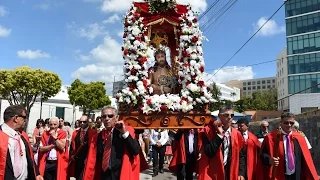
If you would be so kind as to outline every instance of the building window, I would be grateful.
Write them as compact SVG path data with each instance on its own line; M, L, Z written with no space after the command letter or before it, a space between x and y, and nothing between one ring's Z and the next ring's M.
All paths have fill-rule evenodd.
M251 96L251 92L248 92L248 96Z
M292 94L299 92L302 93L320 93L320 85L316 85L320 83L320 74L307 74L307 75L289 76L289 93ZM310 88L311 87L313 88ZM307 89L308 88L310 89Z
M251 90L251 87L248 87L248 90Z
M265 84L265 80L262 80L262 84Z
M260 89L262 87L258 86L257 85L257 89Z
M274 80L273 78L272 83L275 83L275 79Z
M267 85L267 88L270 89L271 87L271 85Z
M295 54L305 53L315 51L320 51L320 33L314 33L312 34L308 34L295 37L293 37L287 38L288 55Z
M243 92L243 96L246 96L246 92Z
M251 85L251 82L249 82L246 84Z
M267 83L270 84L272 82L269 80L267 80Z
M289 59L288 66L288 74L295 74L313 72L319 72L320 70L320 53L313 53L315 54L310 54L293 56L288 58ZM319 36L319 40L320 42L320 38Z
M243 90L246 90L246 87L243 87Z
M316 11L320 9L320 2L316 0L291 0L287 2L285 6L286 7L285 9L286 17L291 16L293 16L305 13L312 11Z
M256 90L256 86L254 86L253 85L252 90Z
M254 81L252 81L252 85L256 85L256 82Z
M309 32L314 31L320 30L320 23L319 16L320 18L320 13L315 13L313 14L307 15L294 18L287 19L286 22L287 36Z
M275 85L272 85L272 88L275 88Z
M243 86L246 86L246 82L243 82Z
M263 84L262 89L265 89L267 87L264 85Z
M260 83L260 81L257 81L258 86Z

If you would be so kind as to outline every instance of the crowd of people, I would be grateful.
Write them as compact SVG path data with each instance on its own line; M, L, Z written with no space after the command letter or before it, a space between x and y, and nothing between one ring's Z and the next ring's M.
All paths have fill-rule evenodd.
M243 117L237 121L233 121L234 111L230 105L220 108L218 118L212 116L210 123L201 129L184 129L172 130L162 129L136 130L119 119L117 109L111 106L107 106L102 109L101 115L94 120L85 114L76 121L73 128L61 118L54 117L44 120L38 119L30 142L28 135L24 131L25 121L27 117L25 107L18 105L8 106L4 112L4 122L0 127L0 136L2 140L0 147L0 180L27 180L64 180L72 178L84 180L136 180L140 179L140 172L149 169L149 165L153 165L153 178L164 171L166 162L170 171L176 174L178 180L190 180L196 178L200 180L258 180L262 179L293 180L317 180L318 176L309 150L311 146L304 134L299 129L299 125L292 113L283 113L281 117L280 128L269 131L269 125L267 121L261 121L260 131L255 134L249 131L249 121Z

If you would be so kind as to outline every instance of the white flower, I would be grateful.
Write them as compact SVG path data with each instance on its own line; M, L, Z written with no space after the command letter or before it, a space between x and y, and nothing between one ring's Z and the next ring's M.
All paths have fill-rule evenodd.
M138 36L140 34L141 30L137 27L136 26L132 28L132 33L134 36ZM132 38L132 40L133 40L133 39Z

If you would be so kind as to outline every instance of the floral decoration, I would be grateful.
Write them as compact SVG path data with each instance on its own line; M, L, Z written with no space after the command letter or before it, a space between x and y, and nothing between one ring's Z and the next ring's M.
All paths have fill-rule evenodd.
M178 48L179 52L179 65L178 80L182 87L180 95L174 94L153 95L153 91L149 81L147 65L147 45L149 41L147 31L147 27L142 23L143 19L140 15L139 11L136 7L132 6L131 10L126 14L124 25L123 46L122 48L124 61L125 81L126 85L122 91L118 93L117 98L118 102L124 106L130 106L136 109L140 109L145 113L171 111L178 111L187 112L191 110L204 110L207 104L214 102L210 90L206 85L203 79L204 75L204 63L202 47L202 41L204 37L199 27L198 19L195 16L190 6L187 6L188 12L181 16L180 28L178 32L179 46Z
M176 4L176 0L146 0L144 1L148 2L149 8L149 12L154 13L166 12L167 11L174 8Z

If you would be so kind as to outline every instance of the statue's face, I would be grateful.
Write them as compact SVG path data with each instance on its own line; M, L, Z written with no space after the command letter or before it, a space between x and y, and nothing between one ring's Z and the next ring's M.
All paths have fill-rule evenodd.
M161 53L160 53L156 55L156 60L159 66L164 66L166 63L166 59L165 54Z

